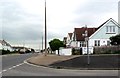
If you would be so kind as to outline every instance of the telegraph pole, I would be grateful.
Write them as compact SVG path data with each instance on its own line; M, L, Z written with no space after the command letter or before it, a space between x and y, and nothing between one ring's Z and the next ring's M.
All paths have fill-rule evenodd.
M47 26L46 21L47 23L46 16L46 0L45 1L45 56L47 56Z

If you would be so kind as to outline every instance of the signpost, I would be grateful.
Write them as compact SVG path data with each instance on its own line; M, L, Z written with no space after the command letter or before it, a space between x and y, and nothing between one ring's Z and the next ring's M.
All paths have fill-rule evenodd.
M87 64L89 65L90 64L90 60L89 51L89 43L88 30L86 25L85 27L86 29L84 34L82 35L86 38L85 39L87 50Z

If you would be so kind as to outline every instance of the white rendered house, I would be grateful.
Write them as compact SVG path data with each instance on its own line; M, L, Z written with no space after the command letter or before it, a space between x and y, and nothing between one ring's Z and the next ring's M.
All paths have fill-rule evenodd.
M98 30L89 37L89 45L90 47L101 46L109 46L110 44L110 39L108 39L112 36L116 36L114 35L120 34L120 26L116 21L111 18L105 22L100 26L99 25Z
M0 40L0 50L6 50L13 51L13 49L11 45L4 40Z
M72 37L73 33L68 33L66 42L67 44L66 45L67 47L71 47L71 45Z
M89 37L98 29L96 28L89 28L83 27L81 28L75 28L72 36L71 46L74 47L78 48L81 47L86 47L85 36L82 35L85 34L86 29L88 32L88 37Z

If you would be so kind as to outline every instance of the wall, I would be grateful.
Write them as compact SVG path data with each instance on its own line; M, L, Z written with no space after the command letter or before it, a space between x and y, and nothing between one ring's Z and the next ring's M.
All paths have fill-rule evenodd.
M82 54L87 54L87 47L82 47ZM89 47L89 54L93 54L93 47Z
M100 46L107 45L107 41L111 41L108 39L90 39L89 42L89 46L92 47L94 46L95 42L95 40L100 40Z
M77 42L76 41L72 41L70 46L73 47L77 47Z
M60 55L66 55L67 56L72 55L72 48L62 48L64 49L60 49Z

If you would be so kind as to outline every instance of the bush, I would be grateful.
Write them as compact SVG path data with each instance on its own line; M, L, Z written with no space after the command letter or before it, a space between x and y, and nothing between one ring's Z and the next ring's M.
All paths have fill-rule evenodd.
M120 54L120 50L116 51L114 51L113 54Z
M2 50L2 55L6 54L10 54L10 51L8 50Z
M18 53L15 51L10 52L10 50L1 50L2 52L1 53L2 55L7 54L9 54Z

